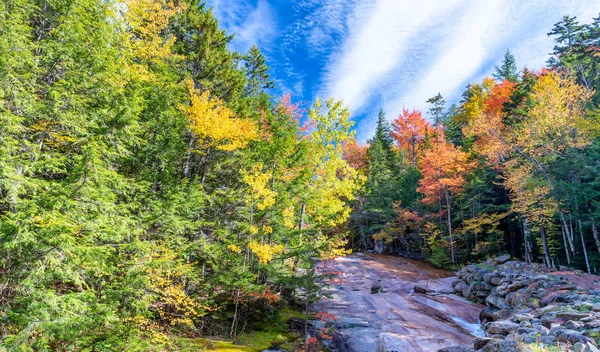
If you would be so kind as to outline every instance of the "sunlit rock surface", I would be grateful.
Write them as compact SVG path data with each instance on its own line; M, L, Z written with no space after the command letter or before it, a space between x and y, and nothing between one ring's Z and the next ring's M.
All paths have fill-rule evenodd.
M452 292L453 273L435 268L425 263L404 258L373 254L356 253L346 257L336 259L332 269L340 272L341 283L333 285L328 291L332 295L331 299L319 302L312 308L316 311L324 311L336 316L338 320L333 323L335 328L334 343L337 351L367 352L382 351L392 352L434 351L447 346L472 346L474 336L482 336L478 320L482 306L468 301L463 298L447 292ZM414 287L418 283L421 288L426 294L415 292ZM445 280L427 282L428 279L450 278ZM371 294L374 284L376 288Z

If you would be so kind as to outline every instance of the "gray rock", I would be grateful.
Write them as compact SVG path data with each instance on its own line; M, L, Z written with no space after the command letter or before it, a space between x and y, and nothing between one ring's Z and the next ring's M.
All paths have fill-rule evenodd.
M371 294L375 294L383 292L383 286L381 284L377 283L371 286Z
M481 349L485 352L516 352L517 350L517 343L516 341L506 340L498 340L496 341L491 341Z
M486 337L475 337L474 340L474 349L477 350L481 349L491 341L492 341L492 338Z
M477 282L482 281L484 275L490 272L489 270L485 269L479 269L474 272L474 275L473 280Z
M584 328L587 329L595 329L600 328L600 320L596 320L588 322L587 321L584 325Z
M469 287L469 285L465 282L461 280L456 286L454 286L455 291L461 294L464 289Z
M499 321L491 322L485 325L484 329L488 334L493 335L491 334L507 335L512 332L517 330L520 326L518 324L504 320Z
M504 283L496 287L496 293L502 296L506 296L507 292L507 290L508 284Z
M545 327L551 330L553 323L554 325L562 323L565 320L560 319L553 313L549 313L542 316L541 320L541 324Z
M482 322L487 322L495 320L497 320L493 318L493 316L496 311L497 310L489 306L485 306L482 310L479 315L479 320Z
M589 341L586 345L586 347L585 352L600 352L600 350L591 343Z
M578 330L582 328L584 324L581 322L577 321L577 322L570 320L562 324L562 326L568 329L574 330Z
M582 343L580 342L578 342L573 345L572 350L574 352L584 352L586 346Z
M441 349L438 350L438 352L472 352L472 350L466 347L458 346L452 346L450 347L445 347Z
M589 341L588 338L578 333L566 332L563 333L559 335L558 334L557 340L558 342L567 343L573 345L578 342L585 343L586 345Z
M590 316L590 314L586 313L566 312L558 312L560 313L556 313L556 317L560 319L578 321L582 319Z
M511 259L511 256L509 254L505 254L494 258L494 263L497 265L501 264L505 264L507 262Z
M533 315L532 315L528 313L518 313L513 316L513 319L518 323L526 321L530 321L534 319Z
M488 305L498 309L510 309L511 307L507 304L506 304L504 300L500 295L496 294L492 294L488 296L487 296L484 302Z
M506 292L508 293L517 291L528 286L529 284L529 282L525 280L523 281L517 281L513 283L508 285L507 288Z
M540 342L545 345L555 345L556 343L556 337L552 335L546 335L540 337Z
M492 315L492 317L494 321L508 319L513 313L513 311L509 309L502 309L504 310L499 310L495 311Z
M526 334L537 334L538 332L539 331L534 328L520 327L522 328L517 329L516 331L519 335Z

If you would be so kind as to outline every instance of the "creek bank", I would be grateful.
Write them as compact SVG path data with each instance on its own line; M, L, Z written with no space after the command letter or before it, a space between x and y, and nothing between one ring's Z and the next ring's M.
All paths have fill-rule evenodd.
M336 259L330 264L330 269L340 273L337 282L328 289L329 299L317 302L312 308L316 312L327 312L336 318L326 324L332 328L332 339L331 350L340 352L409 351L426 352L435 351L449 344L458 345L466 345L472 342L474 336L483 335L478 323L478 316L483 306L456 295L453 290L453 273L435 268L427 263L406 258L368 253L355 253L348 256ZM425 284L425 294L413 289L418 284ZM312 322L317 331L326 326L321 322Z
M597 348L600 337L600 277L592 275L584 274L580 271L559 271L545 267L539 264L530 264L513 260L506 255L490 259L479 265L467 265L457 272L457 276L438 281L430 280L425 288L423 282L416 284L415 290L434 295L447 291L448 281L452 280L452 286L455 293L468 299L484 305L479 315L479 319L486 336L476 337L472 345L443 348L439 350L443 352L460 351L506 352L515 351L543 351L549 347L559 347L564 351L589 352L600 352Z

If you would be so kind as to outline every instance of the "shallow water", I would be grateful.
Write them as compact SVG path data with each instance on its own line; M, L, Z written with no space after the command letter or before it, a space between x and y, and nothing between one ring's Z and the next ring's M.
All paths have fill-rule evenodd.
M312 308L317 311L324 311L334 315L339 319L333 323L335 329L334 342L338 351L366 352L379 351L436 351L442 347L462 345L471 346L473 336L482 336L477 317L482 307L453 294L423 295L413 291L415 283L421 280L451 277L453 273L435 268L425 263L404 258L382 255L357 253L346 257L336 259L330 266L334 270L340 272L341 283L333 285L328 291L332 299L317 302ZM370 294L373 283L383 285L384 293Z

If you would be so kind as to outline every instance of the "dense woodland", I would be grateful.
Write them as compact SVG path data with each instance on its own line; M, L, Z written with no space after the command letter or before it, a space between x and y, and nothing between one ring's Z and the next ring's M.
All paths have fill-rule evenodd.
M600 79L600 18L586 26L567 16L550 31L558 43L546 70L519 70L509 51L494 78L469 86L459 104L447 108L440 94L431 99L428 114L405 109L389 124L381 111L375 136L363 147L355 141L348 110L337 100L317 101L305 111L288 96L276 96L264 57L255 46L243 54L227 49L232 38L220 28L210 9L201 0L114 0L13 0L0 2L0 350L70 351L177 350L180 338L215 337L234 339L275 319L287 305L305 310L322 295L319 290L330 275L315 263L354 250L375 249L428 259L438 266L449 268L501 252L550 265L571 265L591 271L600 270L600 140L598 114Z
M431 105L428 113L405 109L388 124L383 110L379 115L376 132L367 147L348 142L345 151L346 159L367 176L367 183L354 204L349 226L353 231L353 247L426 258L436 265L449 268L504 252L528 261L542 262L549 266L570 265L592 272L600 271L600 125L598 108L600 101L600 16L590 24L581 24L573 17L566 16L547 33L555 39L556 45L546 68L536 71L518 67L514 57L508 50L493 76L466 88L459 103L447 107L440 93L426 101Z

